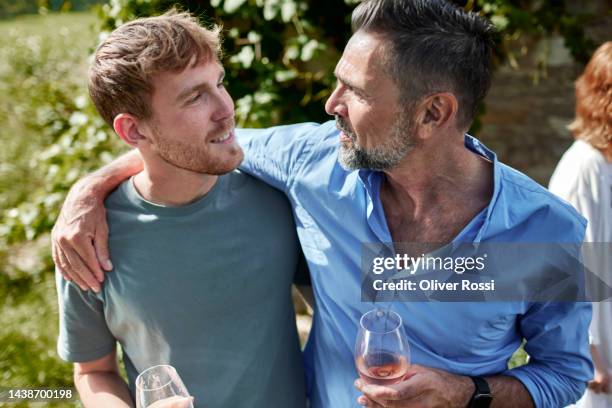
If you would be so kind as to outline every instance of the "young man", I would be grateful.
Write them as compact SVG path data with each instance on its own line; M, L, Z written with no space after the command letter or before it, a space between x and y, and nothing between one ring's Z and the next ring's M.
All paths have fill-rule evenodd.
M156 364L173 364L198 405L209 407L305 407L304 377L291 297L291 285L298 260L299 250L289 204L281 193L236 170L244 155L234 139L234 105L223 84L224 71L218 60L219 31L203 29L191 15L170 13L162 16L137 20L117 28L98 48L90 71L89 92L98 110L123 141L138 150L143 162L143 170L120 185L105 201L110 235L109 247L115 270L99 293L86 292L57 274L60 315L59 355L74 364L75 383L85 407L131 407L135 392L134 381L138 373ZM130 386L120 377L116 357L116 344L121 344ZM80 261L76 253L61 254L63 264L78 265Z
M357 376L353 354L360 316L375 306L370 302L361 302L363 243L384 245L391 242L452 244L459 243L582 242L586 222L576 211L524 175L500 163L494 153L466 134L478 105L487 92L491 76L492 26L480 17L457 8L443 0L365 0L353 12L354 32L336 68L338 84L325 106L337 123L292 125L265 130L242 130L238 136L246 155L242 168L287 194L295 209L300 241L309 264L317 306L305 357L313 408L350 407L357 401L371 407L561 407L578 399L592 375L587 330L591 315L590 304L567 302L396 302L392 307L403 317L415 365L408 371L409 379L389 387L369 385L358 379L356 386L365 396L352 387ZM92 253L89 268L98 268L91 241L83 239L97 232L101 199L117 178L125 178L140 168L139 158L131 154L74 188L64 209L66 216L83 215L74 222L59 221L54 233L58 253L77 247L80 254ZM531 358L528 364L508 371L507 361L524 340ZM546 265L536 259L536 277L544 273ZM71 269L73 276L86 275L87 268ZM94 198L89 202L84 198L94 190Z

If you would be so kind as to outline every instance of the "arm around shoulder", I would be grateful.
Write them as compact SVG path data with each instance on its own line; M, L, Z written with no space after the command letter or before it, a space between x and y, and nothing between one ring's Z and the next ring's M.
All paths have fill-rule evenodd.
M104 205L104 200L121 182L142 170L143 166L142 159L137 151L131 151L104 167L78 181L70 190L52 232L52 251L54 262L58 267L65 279L76 282L83 290L92 289L96 291L100 290L100 284L104 279L103 269L108 271L112 269L108 248L108 229Z

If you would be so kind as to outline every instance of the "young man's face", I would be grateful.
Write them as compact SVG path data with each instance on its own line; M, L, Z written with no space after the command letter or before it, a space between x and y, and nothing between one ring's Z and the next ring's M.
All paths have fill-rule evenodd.
M412 145L411 120L406 107L399 105L399 91L396 84L382 67L382 55L380 51L384 44L382 38L373 34L359 31L351 37L335 70L338 81L336 88L326 103L326 112L336 116L338 126L341 131L340 140L341 144L340 161L344 167L351 169L366 168L377 170L386 170L398 164Z
M243 153L236 141L234 130L234 104L223 83L224 72L217 60L190 66L181 72L166 72L156 75L151 103L153 115L147 123L150 130L151 150L166 162L183 169L205 174L224 174L236 168L243 158Z

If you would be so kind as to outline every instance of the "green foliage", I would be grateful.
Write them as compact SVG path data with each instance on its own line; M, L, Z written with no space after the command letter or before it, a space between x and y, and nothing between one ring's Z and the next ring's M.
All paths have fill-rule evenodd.
M0 295L0 369L3 386L38 386L43 387L70 386L72 382L72 366L58 359L55 350L57 334L57 304L47 234L53 223L67 187L83 172L101 164L97 154L113 149L108 132L99 122L87 102L84 83L87 54L97 39L92 27L96 17L91 14L74 13L25 16L9 21L0 22L0 137ZM65 402L46 406L66 406ZM106 136L102 137L98 130L104 131ZM25 403L11 406L29 406Z
M513 47L522 37L530 36L532 40L552 35L560 35L564 40L565 45L576 60L580 62L586 63L595 47L595 43L586 36L584 28L594 16L587 13L577 13L570 9L564 0L546 1L482 0L471 0L466 7L483 15L493 22L500 32L498 52L498 56L502 59L509 58L516 61L516 56ZM545 65L545 60L540 61Z
M49 11L82 11L90 9L94 4L101 3L103 0L0 0L0 19L12 17L23 14L45 13Z
M0 153L0 206L3 210L0 220L0 251L14 243L34 239L50 230L57 216L64 194L70 185L84 173L98 167L105 157L103 153L111 151L118 144L90 104L85 92L86 60L89 48L95 45L95 35L90 28L93 21L89 15L71 15L75 25L66 24L55 28L49 36L48 27L27 26L31 20L40 23L35 17L21 18L17 24L5 24L1 38L0 59L0 121L7 125L0 127L0 138L4 147ZM70 43L72 47L57 47L64 43Z

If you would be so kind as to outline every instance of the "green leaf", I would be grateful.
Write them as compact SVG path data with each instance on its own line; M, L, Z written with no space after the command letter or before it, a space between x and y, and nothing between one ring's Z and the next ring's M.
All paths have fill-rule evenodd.
M297 75L296 71L290 70L283 70L281 71L276 71L275 74L275 78L277 82L284 82L293 79L297 77Z
M302 47L301 58L302 61L307 61L311 60L317 48L319 43L315 40L313 39L309 41Z
M245 68L250 68L254 59L255 54L252 46L244 46L238 54L230 58L230 62L235 63L239 63Z
M288 22L296 15L297 7L296 3L294 1L290 0L286 0L282 3L281 8L281 17L284 22Z
M225 12L229 14L233 13L244 4L246 0L225 0L223 8Z

